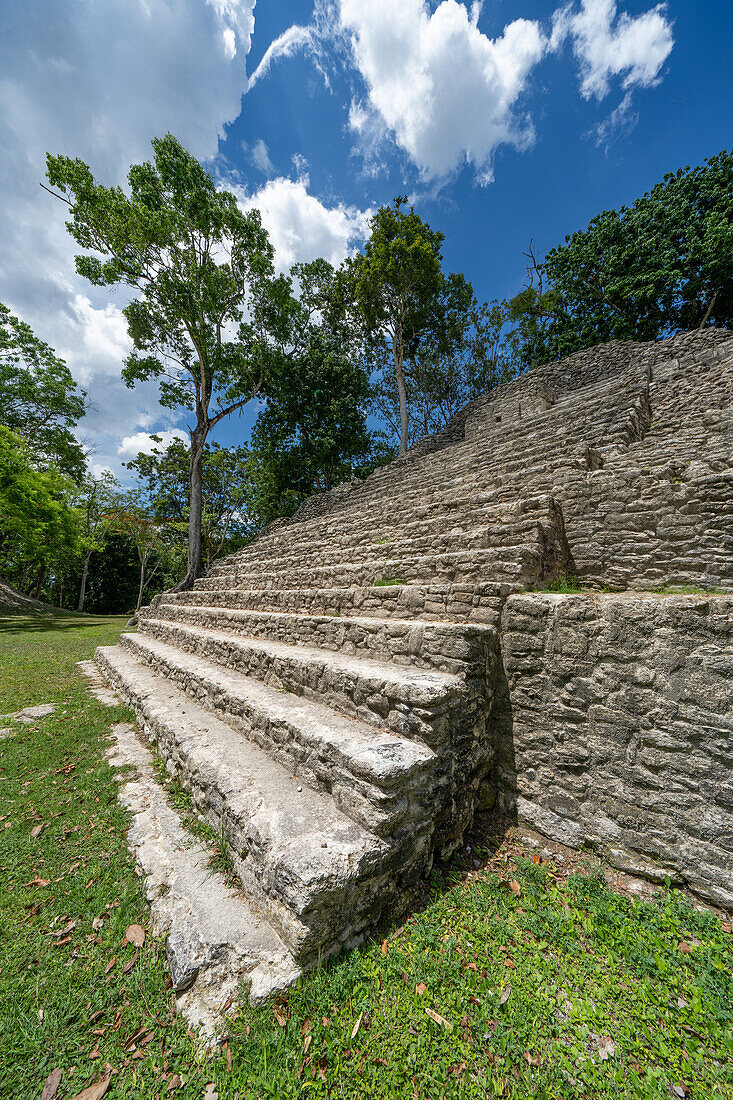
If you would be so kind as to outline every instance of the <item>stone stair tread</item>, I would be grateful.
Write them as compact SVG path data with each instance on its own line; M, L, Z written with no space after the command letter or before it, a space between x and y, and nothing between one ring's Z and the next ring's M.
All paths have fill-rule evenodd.
M115 743L109 754L112 764L125 769L134 768L134 776L121 775L120 798L132 817L127 839L145 879L145 892L151 906L156 933L167 933L166 949L178 1011L183 1011L193 1025L202 1024L208 1033L216 1031L216 1020L228 998L236 996L243 978L249 987L250 999L255 1002L292 983L301 971L278 933L242 893L229 886L220 873L213 873L210 866L211 852L186 829L156 776L150 750L140 743L132 726L118 724L112 728Z
M203 708L170 681L138 662L132 654L117 646L99 648L98 656L127 696L132 698L144 722L154 727L163 723L194 770L206 777L225 804L227 815L237 821L249 840L253 859L258 861L258 878L268 881L299 917L312 908L323 904L346 882L367 874L387 849L381 840L338 810L328 795L310 788L299 789L298 779L210 711Z
M461 622L448 619L433 620L429 619L386 619L375 616L350 615L348 617L349 624L367 629L386 626L398 633L414 629L419 630L452 629L463 637L467 631L489 633L489 628L483 624ZM252 609L224 608L220 606L203 604L189 605L178 603L165 603L161 601L157 610L161 612L167 608L194 607L197 611L214 613L226 610L231 616L233 621L250 619L255 616L264 620L284 622L307 618L315 621L332 622L341 619L346 620L347 616L335 616L324 613L304 611L275 611L264 609Z
M231 697L235 697L266 714L274 721L281 721L291 727L297 727L304 745L319 744L327 746L350 764L354 774L380 780L380 785L390 787L433 758L435 754L426 746L388 731L383 732L364 722L339 713L324 705L292 693L275 690L263 682L179 649L155 638L137 634L126 636L134 641L136 649L146 649L164 658L167 663L220 686Z
M146 626L158 624L165 628L172 626L194 638L203 636L245 651L258 651L270 657L325 665L331 670L359 679L367 679L391 686L399 685L408 688L414 703L428 703L460 691L462 684L461 678L453 674L417 668L343 654L337 651L301 645L291 645L256 637L245 637L234 632L215 630L204 626L189 627L184 624L149 618L140 623L143 633ZM211 664L222 675L227 670ZM195 657L194 663L201 668L201 658Z

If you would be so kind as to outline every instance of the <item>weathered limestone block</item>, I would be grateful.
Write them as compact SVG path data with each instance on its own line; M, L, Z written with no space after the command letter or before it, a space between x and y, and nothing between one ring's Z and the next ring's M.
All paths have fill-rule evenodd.
M502 648L513 715L511 767L504 763L501 777L503 806L515 805L520 818L563 843L596 846L613 861L662 879L667 875L722 905L733 906L733 807L730 794L733 771L733 596L528 595L510 596L502 616Z

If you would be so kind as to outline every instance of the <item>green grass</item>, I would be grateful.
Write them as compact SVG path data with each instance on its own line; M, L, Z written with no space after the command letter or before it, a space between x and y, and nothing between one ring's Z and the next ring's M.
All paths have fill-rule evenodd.
M402 579L391 577L385 577L373 581L371 586L376 587L400 585L404 583Z
M227 1043L207 1055L171 1009L162 942L152 940L140 882L125 844L125 818L104 753L110 723L131 718L126 708L107 708L92 699L74 665L98 644L113 642L124 619L5 619L0 622L1 710L56 701L57 714L0 742L0 1097L36 1100L54 1067L63 1071L57 1100L73 1098L109 1064L114 1071L107 1097L202 1100L206 1085L213 1082L220 1100L307 1097L359 1098L528 1097L724 1097L733 1100L733 997L731 928L669 891L650 904L613 893L588 870L569 877L552 864L539 865L509 843L482 855L479 869L455 864L432 879L423 909L406 923L306 977L276 1005L242 1007L230 1026ZM223 871L228 870L227 848L193 821ZM125 928L140 923L149 933L139 953L124 941ZM193 815L185 792L168 783L169 795L187 819Z

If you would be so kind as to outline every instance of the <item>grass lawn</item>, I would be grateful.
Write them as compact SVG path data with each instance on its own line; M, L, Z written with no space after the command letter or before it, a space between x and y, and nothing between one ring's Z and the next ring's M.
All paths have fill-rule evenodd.
M274 1005L242 1009L229 1026L227 1041L207 1056L172 1010L161 945L151 938L139 879L124 844L125 815L116 803L115 782L103 754L109 724L130 718L125 708L107 708L90 697L74 663L117 636L125 620L69 617L0 619L0 714L47 701L59 705L55 714L0 741L0 1098L38 1099L52 1070L62 1070L56 1098L73 1098L98 1077L111 1074L106 1097L156 1098L370 1097L399 1099L456 1097L728 1097L733 1099L733 946L730 925L694 908L681 894L664 891L651 903L611 892L591 869L574 874L511 843L484 849L478 839L470 856L433 876L425 906L408 921L304 980ZM136 923L147 931L142 947L126 942L125 931Z

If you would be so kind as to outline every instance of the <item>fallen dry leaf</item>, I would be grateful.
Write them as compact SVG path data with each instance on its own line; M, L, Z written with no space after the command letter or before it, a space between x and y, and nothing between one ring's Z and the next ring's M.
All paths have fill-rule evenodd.
M214 1083L210 1083L205 1086L204 1100L218 1100L218 1093L216 1087Z
M108 1090L111 1078L111 1073L107 1075L95 1083L90 1085L75 1096L70 1100L100 1100Z
M125 934L125 940L130 944L134 945L139 948L145 943L145 931L139 924L133 924L128 927Z
M279 1006L275 1005L273 1011L274 1009L274 1015L280 1027L285 1027L287 1023L287 1016L284 1014Z
M520 896L521 892L521 888L519 883L515 880L510 880L509 884L509 888L512 893L516 896Z
M511 993L511 984L508 984L502 992L500 997L499 1004L502 1005L506 1003Z
M41 1100L52 1100L55 1096L62 1077L62 1071L59 1067L52 1071L44 1084L41 1096Z
M388 940L386 939L382 942L381 947L381 951L383 955L386 955L388 950Z
M134 954L125 964L122 971L123 974L127 974L134 966L137 960L139 955L138 950Z
M174 1074L168 1081L166 1087L167 1091L170 1092L180 1087L182 1081L180 1075Z
M422 981L416 985L415 990L416 993L421 996L426 992L427 986Z
M616 1043L609 1037L602 1037L598 1044L599 1057L602 1062L609 1058L614 1057L616 1052Z
M425 1009L426 1014L436 1023L444 1027L449 1031L453 1031L453 1026L449 1021L439 1014L427 1006Z
M351 1039L353 1040L356 1036L360 1028L362 1022L363 1014L364 1013L360 1013L355 1023L351 1033Z
M38 837L44 827L44 823L40 823L42 824L37 825L31 830L30 835L33 839L34 838Z
M118 957L113 956L109 961L105 969L104 973L107 974L112 970L116 963Z
M306 1054L308 1050L312 1040L312 1035L308 1033L305 1037L303 1045L303 1053Z
M688 942L681 941L678 946L680 951L684 954L690 954L692 951L692 947Z

